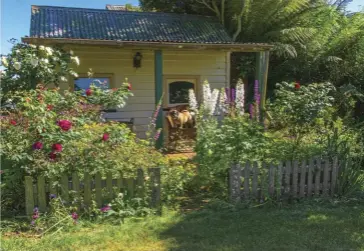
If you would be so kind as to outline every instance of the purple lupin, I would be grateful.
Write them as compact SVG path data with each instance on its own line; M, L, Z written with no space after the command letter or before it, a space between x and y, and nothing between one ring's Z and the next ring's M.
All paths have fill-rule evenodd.
M232 100L230 101L235 102L236 96L236 92L235 88L232 88L231 93L231 98Z

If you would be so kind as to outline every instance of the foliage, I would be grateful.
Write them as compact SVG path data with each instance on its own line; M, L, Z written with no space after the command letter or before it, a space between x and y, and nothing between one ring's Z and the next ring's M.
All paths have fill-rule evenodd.
M225 90L219 91L215 90L211 91L209 84L206 81L203 85L203 102L198 107L196 125L197 123L197 137L195 149L197 154L196 159L198 166L198 175L204 185L209 184L220 188L226 186L227 171L232 163L242 163L248 160L261 160L264 156L264 147L270 139L264 134L264 128L259 122L259 111L258 107L260 96L256 82L255 97L256 104L251 106L256 108L250 110L250 114L244 114L245 110L244 85L239 81L237 87L237 91L233 90L228 100ZM197 103L191 100L194 96L190 94L190 103ZM214 115L220 113L220 118Z
M338 178L338 194L342 196L349 196L359 191L363 191L364 187L364 150L363 128L357 128L354 129L346 126L341 123L333 123L329 126L333 128L327 132L325 145L326 145L324 154L329 157L332 162L335 157L338 158L339 170L340 170Z
M36 207L32 216L32 220L30 224L30 229L36 233L42 236L46 234L68 230L72 228L77 223L78 215L76 212L78 208L74 208L65 206L61 198L52 198L50 202L50 210L43 214L39 215L38 208Z
M111 203L100 209L103 213L102 218L105 220L110 220L114 223L124 223L125 218L134 217L144 217L152 213L152 210L148 206L147 201L144 200L144 198L130 198L129 196L125 196L121 192Z
M217 175L226 175L227 168L233 163L251 161L258 161L263 160L264 157L263 150L269 139L264 133L264 128L258 123L244 116L240 116L238 117L226 118L222 121L220 126L217 126L217 121L209 120L198 124L198 137L196 145L197 159L201 165L199 165L199 171L212 176Z
M191 160L183 158L179 158L177 159L169 159L168 165L167 165L161 169L162 200L165 204L170 205L176 203L178 200L178 198L183 196L189 191L187 190L193 189L194 184L194 180L196 177L196 166Z
M131 95L128 89L128 83L124 83L121 88L108 91L103 91L93 85L87 92L85 97L81 92L70 92L66 91L62 94L56 89L51 90L41 86L34 90L12 92L10 97L17 104L14 109L7 109L3 111L4 115L1 119L2 136L1 153L3 163L2 185L3 191L2 202L7 206L2 209L17 208L22 206L23 200L13 200L17 197L22 198L24 191L21 184L24 174L37 175L41 174L48 178L59 178L60 174L78 172L82 179L84 172L104 174L110 170L117 178L122 170L125 177L134 176L137 168L155 167L164 162L164 157L145 141L137 139L127 126L116 122L103 123L100 119L101 113L100 109L104 106L104 101L107 100L107 105L118 106L123 106L127 97Z
M2 55L2 66L6 68L1 75L1 91L2 103L6 101L8 92L13 91L17 91L35 89L38 84L47 85L53 84L57 86L63 82L67 82L69 76L76 77L78 76L73 67L78 66L80 62L78 57L73 55L73 51L67 52L58 48L54 48L43 46L38 46L29 44L19 43L15 40L12 40L13 45L11 52L7 55Z
M250 109L250 114L243 113L225 112L223 117L217 117L205 112L201 105L197 118L197 140L195 149L197 154L196 159L198 166L198 173L200 181L206 185L220 188L220 193L226 190L228 168L234 163L258 162L275 163L288 160L302 160L321 155L329 156L332 160L336 155L343 160L355 158L357 165L350 165L346 168L350 173L353 182L342 181L347 185L355 183L362 187L362 174L360 157L364 156L360 150L363 143L358 133L343 123L336 110L332 107L335 101L334 97L338 96L334 87L330 83L303 85L296 83L289 84L285 82L278 85L275 97L269 105L265 114L270 119L263 124L259 120L258 109ZM240 102L232 102L233 106L225 109L236 109L236 103L242 102L244 108L244 98L236 97L235 101ZM254 100L256 104L260 104L260 95L256 87ZM342 144L350 145L348 158L344 153ZM219 107L226 104L226 98L220 98ZM335 143L332 138L335 134L336 129L339 139ZM244 92L237 91L235 95L244 97ZM219 95L225 95L224 91Z
M284 82L277 85L277 89L275 93L275 98L274 103L267 108L271 111L272 120L272 124L281 126L282 127L288 127L290 135L298 138L304 133L310 130L310 128L316 124L318 119L323 119L328 112L328 109L332 106L334 99L329 93L336 89L329 83L319 84L301 85L298 83L290 83Z

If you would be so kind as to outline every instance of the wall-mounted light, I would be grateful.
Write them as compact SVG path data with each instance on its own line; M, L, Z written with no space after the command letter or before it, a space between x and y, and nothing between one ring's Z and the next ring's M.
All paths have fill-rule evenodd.
M141 66L142 54L139 52L137 52L134 57L133 60L133 66L136 68L140 68Z

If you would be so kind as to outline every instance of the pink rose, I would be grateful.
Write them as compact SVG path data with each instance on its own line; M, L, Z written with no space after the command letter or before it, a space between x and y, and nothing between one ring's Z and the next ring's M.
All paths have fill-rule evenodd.
M52 150L54 150L56 152L61 152L63 148L61 144L57 143L52 145Z
M62 130L66 131L70 130L70 129L72 125L72 123L70 121L66 120L60 120L59 122L58 120L58 125L60 126Z
M108 133L104 133L102 139L104 141L108 141L110 136L109 135Z

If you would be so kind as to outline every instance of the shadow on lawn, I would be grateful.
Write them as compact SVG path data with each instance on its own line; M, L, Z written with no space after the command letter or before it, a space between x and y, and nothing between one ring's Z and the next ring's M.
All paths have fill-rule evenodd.
M359 250L364 248L364 203L352 205L339 205L327 204L319 206L311 204L296 204L282 209L274 208L262 208L238 209L227 204L218 205L209 205L207 209L186 214L181 221L163 233L161 237L165 239L174 240L176 246L169 251L207 251L280 250L346 250Z

